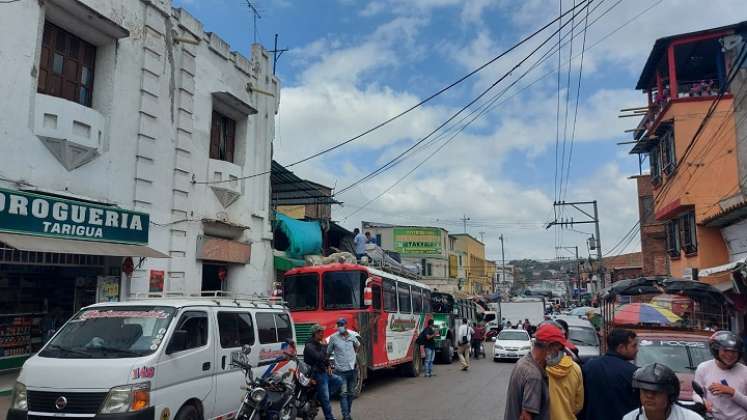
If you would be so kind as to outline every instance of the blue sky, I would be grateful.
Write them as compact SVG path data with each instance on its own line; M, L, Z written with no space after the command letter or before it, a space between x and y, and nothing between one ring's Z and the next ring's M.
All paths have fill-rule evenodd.
M277 72L282 84L280 111L276 119L275 158L285 165L353 136L420 101L495 56L559 15L559 0L327 0L321 1L255 0L262 17L257 24L258 41L271 50L275 32L280 35L279 45L291 49L280 58ZM555 245L576 246L587 256L585 233L545 230L542 224L552 220L556 178L557 56L556 52L504 94L505 102L489 110L407 178L366 207L360 207L389 188L438 145L415 154L390 171L337 197L346 204L333 209L334 218L351 228L362 220L443 227L461 233L463 215L470 217L468 232L485 240L488 257L499 257L498 234L506 236L506 258L555 258ZM603 248L607 252L638 220L634 181L626 178L638 172L637 159L615 143L631 139L623 131L638 122L617 117L619 108L645 105L645 97L632 89L654 41L659 37L747 20L743 0L713 0L706 9L702 0L591 0L589 22L597 20L586 33L580 100L565 200L599 200ZM450 91L394 123L332 153L292 168L299 175L341 189L403 151L479 94L556 30L558 24ZM205 30L216 32L236 50L247 53L253 38L253 18L244 0L174 0L204 23ZM561 132L558 156L562 156L566 94L570 93L566 158L569 154L582 36L575 36L561 48ZM530 67L534 57L488 93L499 92ZM563 11L572 7L574 0L562 0ZM625 250L639 250L637 237ZM571 77L570 92L567 86L569 56ZM556 37L545 48L557 47ZM578 25L575 34L582 34L583 25ZM517 90L538 79L530 88Z

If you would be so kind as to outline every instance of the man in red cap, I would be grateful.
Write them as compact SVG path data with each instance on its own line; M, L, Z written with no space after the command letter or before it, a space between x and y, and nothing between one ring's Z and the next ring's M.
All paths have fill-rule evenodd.
M564 355L563 349L567 346L567 341L562 331L555 325L548 323L542 325L537 329L531 352L517 362L511 375L507 392L506 405L504 416L504 420L550 420L550 407L548 381L548 377L545 370L546 366L553 366L558 364Z

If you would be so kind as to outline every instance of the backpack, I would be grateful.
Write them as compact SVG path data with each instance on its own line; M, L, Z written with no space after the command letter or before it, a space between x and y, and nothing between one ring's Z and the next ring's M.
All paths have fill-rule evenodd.
M423 329L416 339L415 343L418 345L425 345L427 341L426 336L427 327L424 329Z

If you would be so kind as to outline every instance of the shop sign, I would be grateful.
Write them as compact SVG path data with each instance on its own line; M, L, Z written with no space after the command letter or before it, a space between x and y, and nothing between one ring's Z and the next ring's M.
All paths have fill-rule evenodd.
M442 239L441 230L437 228L427 228L408 227L404 228L393 228L394 251L405 254L442 254Z
M12 233L83 240L132 244L148 244L149 217L147 214L72 200L19 191L8 190L0 188L0 231Z
M165 272L162 270L150 270L149 289L150 292L162 292L164 287L164 282Z

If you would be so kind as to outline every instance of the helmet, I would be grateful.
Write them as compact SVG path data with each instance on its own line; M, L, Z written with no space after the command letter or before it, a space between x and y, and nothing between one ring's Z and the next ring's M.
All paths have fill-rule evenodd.
M737 352L739 355L738 359L741 359L743 351L743 344L741 338L732 332L730 331L722 330L714 333L709 339L709 346L711 353L715 359L725 364L719 357L719 350L723 349Z
M641 389L653 391L665 392L668 396L670 403L674 403L678 398L680 391L680 382L673 370L665 365L658 363L653 363L640 368L634 372L632 380L632 387L635 389Z

